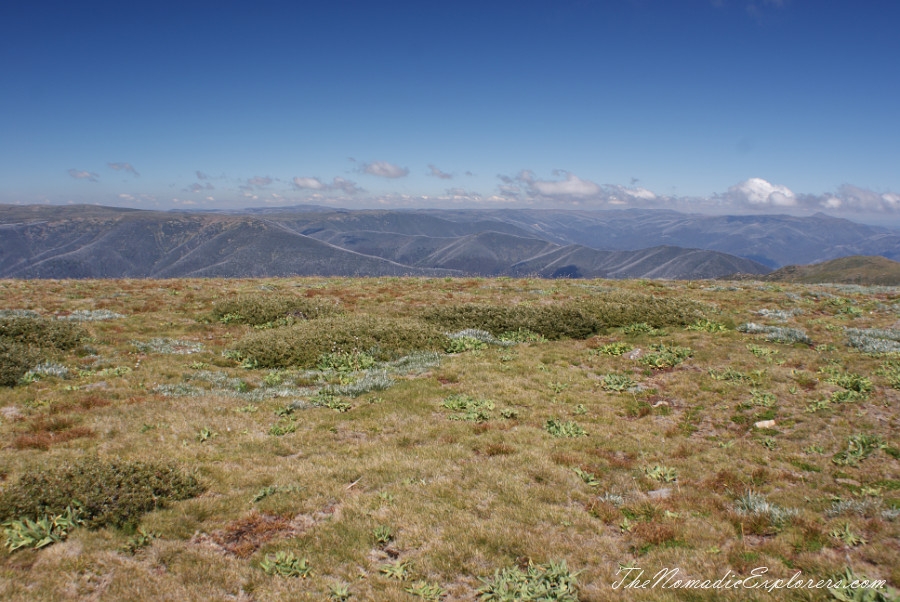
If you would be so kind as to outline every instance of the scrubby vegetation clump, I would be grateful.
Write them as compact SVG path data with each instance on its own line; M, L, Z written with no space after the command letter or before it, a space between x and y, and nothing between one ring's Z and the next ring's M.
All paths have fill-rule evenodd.
M73 349L88 337L87 331L74 323L62 322L34 316L14 316L0 318L0 386L14 387L28 371L43 361L47 355L53 355Z
M0 340L4 339L28 346L58 351L67 351L74 348L88 337L88 333L83 328L76 324L63 321L53 320L37 317L10 317L8 318L0 318Z
M456 331L467 329L477 329L485 331L494 336L501 337L506 334L527 331L538 334L549 340L555 340L567 338L583 339L593 335L601 329L602 325L594 316L571 304L528 306L519 305L507 306L484 304L461 304L435 307L425 311L422 316L424 320L445 330Z
M77 508L80 519L89 527L120 526L135 524L143 514L164 506L169 502L194 497L203 491L203 487L196 477L169 463L101 459L95 456L89 456L73 462L47 468L37 467L21 476L18 481L6 487L0 494L0 521L34 518L64 514L68 508Z
M311 368L316 366L325 353L350 353L363 351L380 361L394 360L415 351L435 351L444 349L448 344L448 337L435 327L417 320L400 318L393 319L368 315L353 315L344 317L323 318L286 327L253 333L237 343L233 348L242 359L255 366L262 368L281 368L288 367Z
M10 387L15 386L24 375L41 361L41 354L37 349L17 343L9 339L0 338L0 386Z
M687 298L649 295L628 291L615 291L584 298L578 304L582 311L591 316L605 327L619 327L642 323L657 328L668 326L688 326L696 323L704 318L704 313L701 305Z
M225 323L245 324L254 326L271 325L286 325L295 321L309 320L336 315L339 311L339 306L335 301L321 298L309 298L286 294L243 294L215 302L211 314L213 319Z

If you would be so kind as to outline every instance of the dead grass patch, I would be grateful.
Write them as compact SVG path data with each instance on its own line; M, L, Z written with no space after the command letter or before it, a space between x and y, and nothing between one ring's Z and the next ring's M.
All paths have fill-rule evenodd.
M516 448L510 445L503 443L489 443L483 449L483 454L489 456L501 456L516 454Z
M295 528L289 517L263 514L253 511L249 515L228 524L221 530L216 531L209 536L223 551L238 558L248 558L264 545L274 540L289 537L295 533Z
M649 522L642 522L635 525L631 532L638 542L645 545L660 546L679 540L678 531L672 524L654 521Z
M75 439L84 438L90 438L96 436L93 430L88 427L74 427L64 430L37 432L19 435L15 437L12 443L12 447L19 450L33 449L47 451L52 446L61 444Z

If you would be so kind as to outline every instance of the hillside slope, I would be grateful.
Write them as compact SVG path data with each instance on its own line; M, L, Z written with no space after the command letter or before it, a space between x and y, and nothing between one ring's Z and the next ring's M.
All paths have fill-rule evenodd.
M900 262L877 256L857 256L846 257L811 265L796 265L786 266L765 276L764 280L803 283L848 283L866 285L900 286Z

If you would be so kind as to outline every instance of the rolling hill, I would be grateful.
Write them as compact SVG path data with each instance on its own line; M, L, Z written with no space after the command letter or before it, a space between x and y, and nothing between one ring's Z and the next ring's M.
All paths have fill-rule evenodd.
M20 278L94 278L255 277L309 275L338 276L464 276L534 275L548 277L638 277L680 279L710 278L736 272L762 275L770 270L757 262L715 251L665 246L652 249L606 250L575 243L562 244L540 234L540 228L527 228L474 212L465 216L395 211L290 211L236 214L143 211L90 206L7 206L0 209L0 276Z
M845 256L862 255L900 259L900 233L819 214L806 217L779 215L745 216L711 216L658 210L569 211L555 210L337 210L314 206L258 209L241 212L163 212L93 206L35 206L0 206L0 277L37 278L143 277L160 278L199 276L252 277L303 275L344 276L441 276L452 275L693 279L721 277L737 273L757 276L785 265L821 263ZM882 269L870 266L862 270L847 264L856 277L826 271L830 279L866 278ZM774 276L800 274L798 267Z

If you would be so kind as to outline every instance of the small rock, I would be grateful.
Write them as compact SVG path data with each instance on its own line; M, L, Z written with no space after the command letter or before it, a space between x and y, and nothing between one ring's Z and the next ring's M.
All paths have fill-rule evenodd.
M4 417L10 420L14 420L18 419L22 417L22 413L18 407L14 406L6 406L0 409L0 413Z
M647 492L647 496L653 499L664 499L669 498L672 492L671 488L663 488L661 489L655 490Z
M776 424L775 420L765 420L754 423L754 427L761 429L768 428L773 428Z
M642 357L643 353L642 349L638 348L637 348L626 354L626 358L634 360L639 358Z
M846 478L836 478L835 482L846 485L860 487L861 483L857 480Z

